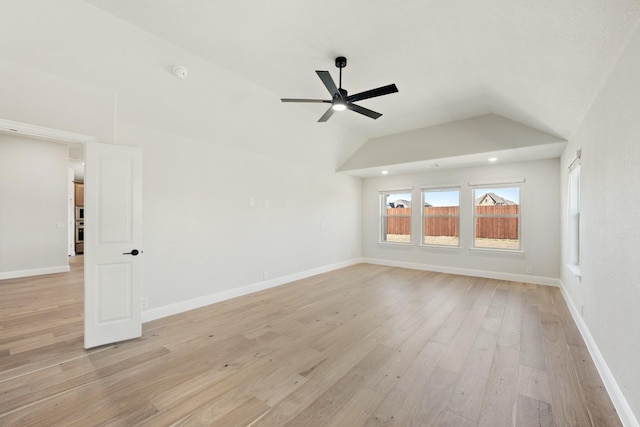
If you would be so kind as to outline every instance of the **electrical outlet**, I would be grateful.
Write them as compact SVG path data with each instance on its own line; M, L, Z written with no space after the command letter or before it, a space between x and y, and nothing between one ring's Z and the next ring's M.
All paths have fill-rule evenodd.
M263 279L268 279L269 275L268 271L264 271L263 274Z
M265 207L269 207L269 201L268 199L264 201L264 205Z
M248 201L250 207L254 206L255 202L253 198L249 198L249 203Z
M140 301L141 307L142 309L147 308L148 308L149 304L148 298L147 297L143 297L142 299L141 297L141 303Z
M531 266L527 266L526 269L526 273L531 274L532 274L532 268Z

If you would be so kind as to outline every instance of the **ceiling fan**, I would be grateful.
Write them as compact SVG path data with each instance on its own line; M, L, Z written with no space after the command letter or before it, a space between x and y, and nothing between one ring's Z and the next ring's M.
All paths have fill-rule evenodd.
M328 71L320 71L316 70L316 72L331 95L332 100L304 99L281 98L282 102L322 103L330 103L331 106L317 122L325 122L332 116L335 111L341 111L348 109L364 115L373 119L379 118L382 114L360 106L353 103L354 102L398 92L396 85L392 84L352 95L348 95L347 91L341 87L342 83L342 70L347 64L347 58L340 56L335 59L335 65L340 71L339 87L336 87L335 83Z

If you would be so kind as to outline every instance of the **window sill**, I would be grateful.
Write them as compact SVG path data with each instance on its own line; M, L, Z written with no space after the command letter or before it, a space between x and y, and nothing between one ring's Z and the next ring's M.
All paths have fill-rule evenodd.
M413 246L411 242L378 242L378 245L388 246L393 247L397 246L398 247L409 247Z
M567 267L571 273L575 276L580 279L581 277L581 272L580 265L574 264L566 264Z
M522 250L500 249L486 248L480 248L470 247L469 250L470 252L474 252L486 254L504 255L513 256L524 256L525 252Z
M420 244L419 247L423 249L430 249L439 250L441 249L450 251L453 250L459 251L461 248L460 246L440 245L430 245Z

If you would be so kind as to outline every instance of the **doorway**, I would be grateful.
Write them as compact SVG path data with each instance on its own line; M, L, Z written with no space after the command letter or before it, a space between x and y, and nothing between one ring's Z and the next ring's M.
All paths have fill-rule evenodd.
M69 256L69 238L74 232L74 209L68 204L73 203L72 182L68 171L70 151L66 142L28 135L5 132L0 136L3 185L0 192L3 200L2 217L7 220L2 227L2 274L0 284L0 370L3 376L17 374L25 366L43 366L83 354L84 286L83 256ZM76 143L75 151L82 167L84 146Z
M141 336L141 268L142 221L141 210L142 172L142 152L140 148L109 144L101 144L89 136L0 119L0 133L46 141L48 145L52 141L65 144L79 143L84 146L85 171L87 176L84 191L86 209L83 222L84 284L84 347L89 348ZM52 271L32 270L30 274L12 274L16 271L0 268L0 279L69 271L68 255L65 231L68 218L66 211L67 190L63 184L59 194L54 197L55 203L63 203L57 208L56 233L49 233L50 221L45 221L46 229L42 235L54 235L63 242L61 258L56 260L59 269ZM22 250L13 260L29 260L29 251ZM46 207L40 206L27 211L48 214ZM67 146L63 151L63 165L67 164ZM66 166L59 182L64 183L67 172ZM11 174L6 174L4 181L11 181ZM28 244L37 239L23 239ZM4 278L1 272L9 272ZM58 248L57 239L53 248ZM30 180L37 181L37 176ZM16 244L16 248L24 248Z

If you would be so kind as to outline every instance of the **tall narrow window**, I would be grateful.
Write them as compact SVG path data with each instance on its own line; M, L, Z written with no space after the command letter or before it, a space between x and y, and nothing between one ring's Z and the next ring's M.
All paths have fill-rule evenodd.
M380 199L381 225L381 233L380 238L381 242L396 243L411 243L411 190L399 190L401 191L385 192L381 193Z
M516 186L504 187L492 187L474 188L474 247L479 248L501 249L506 250L520 250L520 187Z
M569 169L568 209L568 222L569 244L569 264L576 266L580 265L580 183L580 166L579 157L571 165Z
M441 189L426 189L422 190L423 209L423 239L422 244L427 245L450 246L459 246L459 189L449 188L443 188Z

